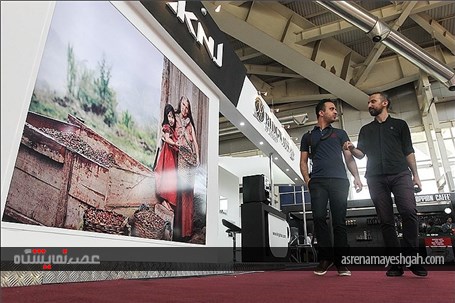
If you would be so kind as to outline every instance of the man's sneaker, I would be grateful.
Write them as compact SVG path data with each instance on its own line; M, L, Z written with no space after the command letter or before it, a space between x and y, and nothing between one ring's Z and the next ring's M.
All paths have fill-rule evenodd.
M351 276L351 271L344 265L340 265L338 266L337 267L338 275L341 276Z
M330 267L333 266L333 262L331 261L326 260L322 260L318 265L313 273L320 276L325 275Z
M427 271L422 265L414 264L409 267L409 271L410 269L414 275L420 276L423 277L428 275Z
M391 277L402 276L404 272L403 267L400 265L392 265L386 273L387 276Z

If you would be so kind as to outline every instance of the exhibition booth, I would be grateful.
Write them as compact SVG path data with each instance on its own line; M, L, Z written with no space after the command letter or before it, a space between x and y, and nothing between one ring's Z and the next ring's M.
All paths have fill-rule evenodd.
M219 113L225 117L268 157L268 174L257 172L266 182L254 188L259 192L267 186L273 196L274 179L272 171L279 170L285 179L297 184L302 184L299 169L299 150L246 75L245 69L201 2L120 2L62 2L10 3L5 6L2 35L2 75L2 109L2 183L1 210L2 260L17 261L7 274L12 275L25 264L41 269L40 277L22 283L40 284L84 280L83 274L53 275L51 271L64 263L36 262L36 254L66 257L68 252L83 253L85 248L100 248L86 252L110 262L136 262L231 263L231 251L200 250L186 257L169 253L179 248L230 248L233 244L221 219L241 225L239 178L219 165L218 148ZM276 221L279 231L269 230L268 240L286 247L290 235L286 217L272 202L250 201L259 208L244 211L271 214L267 220ZM107 279L149 277L158 275L154 267L147 270L103 276ZM220 195L226 201L228 212L220 211ZM160 253L150 253L150 248L166 248ZM92 279L99 279L102 272L94 272ZM195 271L183 271L182 275L195 274ZM266 222L263 228L275 226Z

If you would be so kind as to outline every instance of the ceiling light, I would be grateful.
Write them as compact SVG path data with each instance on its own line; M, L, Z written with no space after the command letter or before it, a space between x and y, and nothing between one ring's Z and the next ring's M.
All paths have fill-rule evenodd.
M452 209L448 207L444 209L444 211L446 214L450 214L452 211Z
M293 121L298 125L304 125L309 119L309 117L307 113L303 113L305 114L296 115L294 116L293 114Z
M215 8L215 12L217 12L217 13L221 11L221 4L219 5Z
M274 160L278 160L278 157L275 157Z
M287 168L286 170L288 173L289 169L289 168Z
M246 124L244 122L240 122L240 126L244 126Z
M260 141L259 144L262 145L265 143L262 141Z

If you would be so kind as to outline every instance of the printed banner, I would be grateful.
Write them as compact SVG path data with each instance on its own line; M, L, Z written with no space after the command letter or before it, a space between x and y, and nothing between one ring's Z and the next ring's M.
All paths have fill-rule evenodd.
M69 2L56 2L56 4L33 92L2 220L11 222L144 238L205 244L207 189L207 161L208 97L189 79L109 2Z

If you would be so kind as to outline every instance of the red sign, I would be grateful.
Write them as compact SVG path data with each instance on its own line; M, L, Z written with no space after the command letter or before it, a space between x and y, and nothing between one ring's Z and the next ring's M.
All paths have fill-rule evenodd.
M426 237L425 240L425 246L428 247L443 247L452 246L452 241L450 237Z

